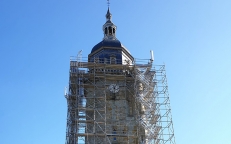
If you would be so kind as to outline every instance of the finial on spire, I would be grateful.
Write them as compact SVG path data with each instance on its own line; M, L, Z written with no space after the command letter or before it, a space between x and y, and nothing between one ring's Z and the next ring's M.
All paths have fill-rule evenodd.
M106 19L109 20L111 20L112 14L111 16L110 10L109 6L110 8L110 0L107 0L108 10L106 15Z
M107 0L108 9L110 6L110 2L111 1Z

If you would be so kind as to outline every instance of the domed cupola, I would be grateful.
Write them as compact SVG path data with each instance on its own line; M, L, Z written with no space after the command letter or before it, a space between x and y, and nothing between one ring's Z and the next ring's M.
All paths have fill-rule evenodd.
M113 24L111 20L112 16L111 12L110 14L110 9L108 8L106 15L106 22L103 26L104 36L103 40L97 44L93 47L91 52L88 57L89 62L95 62L109 64L132 64L134 60L134 59L130 53L122 44L116 37L116 32L117 28L116 25Z

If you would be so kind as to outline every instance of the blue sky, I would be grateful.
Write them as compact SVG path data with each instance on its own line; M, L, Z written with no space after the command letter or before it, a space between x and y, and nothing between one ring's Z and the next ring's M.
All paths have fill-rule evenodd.
M150 58L149 50L154 50L155 58L155 64L166 64L168 82L176 142L178 144L230 144L231 123L231 88L230 84L231 64L231 0L175 0L170 1L164 0L111 0L112 20L117 27L117 37L127 48L135 58ZM64 95L64 87L68 85L69 57L77 55L78 51L83 50L83 56L87 57L93 46L102 40L103 36L102 26L105 22L105 16L107 9L106 0L71 0L67 1L55 0L42 0L38 1L20 0L0 0L0 64L1 68L0 83L0 144L65 144L67 104Z

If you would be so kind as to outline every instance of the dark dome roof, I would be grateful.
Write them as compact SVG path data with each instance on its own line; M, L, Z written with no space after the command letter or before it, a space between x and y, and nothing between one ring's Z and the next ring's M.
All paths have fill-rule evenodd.
M97 44L93 47L91 53L95 52L96 51L102 47L119 47L124 48L128 53L129 51L121 44L122 43L118 40L105 39L103 40Z

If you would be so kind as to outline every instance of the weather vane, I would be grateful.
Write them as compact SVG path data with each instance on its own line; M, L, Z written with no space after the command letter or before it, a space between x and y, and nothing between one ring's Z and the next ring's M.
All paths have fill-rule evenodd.
M108 8L110 5L110 1L108 0L107 1Z

